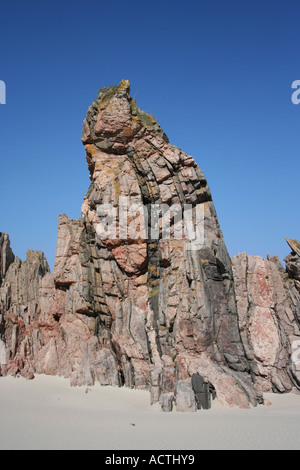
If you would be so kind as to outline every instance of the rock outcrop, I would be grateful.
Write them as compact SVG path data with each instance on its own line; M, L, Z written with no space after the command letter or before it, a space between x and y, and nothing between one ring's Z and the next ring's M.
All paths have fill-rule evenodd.
M248 256L243 252L232 259L240 330L248 362L249 362L256 387L265 392L289 392L300 388L300 363L293 361L294 345L297 350L300 345L300 295L295 287L294 282L289 276L289 270L285 271L281 263L277 257L265 259L257 256Z
M154 117L140 110L130 95L129 82L123 80L119 86L102 89L88 110L83 127L83 139L92 183L83 201L81 219L72 220L60 215L54 274L50 272L43 253L30 251L24 264L13 256L6 236L0 235L0 375L21 374L31 379L36 372L69 377L72 385L92 385L96 381L103 385L124 386L150 390L152 403L160 402L164 411L171 411L175 402L177 411L194 411L198 408L209 408L211 395L216 395L223 405L246 407L263 403L262 392L266 390L289 391L299 387L299 372L291 360L291 345L299 336L298 252L294 251L288 262L288 274L274 261L267 261L240 255L231 262L224 241L207 181L192 157L172 145Z
M296 240L292 240L287 238L286 240L292 251L289 256L288 255L285 259L287 270L288 273L290 278L294 280L295 285L296 289L300 292L300 242Z
M22 263L21 259L17 258L10 264L0 289L0 348L1 352L0 369L0 375L6 375L7 373L15 375L20 372L25 376L32 376L35 370L34 360L36 354L40 348L39 337L39 328L42 324L40 304L41 292L41 281L47 272L49 274L49 266L42 252L28 251L26 261ZM8 242L7 249L8 253L12 253ZM12 260L15 257L10 255Z
M10 246L10 241L8 235L0 232L0 287L6 275L8 269L10 265L11 265L15 258Z

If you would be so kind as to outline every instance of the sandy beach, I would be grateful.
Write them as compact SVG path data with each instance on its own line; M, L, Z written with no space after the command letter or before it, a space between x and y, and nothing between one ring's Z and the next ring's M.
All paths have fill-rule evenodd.
M61 449L104 450L173 450L256 449L285 450L300 449L300 396L266 394L266 398L274 404L270 407L259 407L251 410L225 409L215 400L212 410L195 413L163 413L158 405L150 406L148 392L99 386L76 388L70 387L68 380L59 377L37 376L35 380L29 381L19 378L0 378L0 450L57 450Z

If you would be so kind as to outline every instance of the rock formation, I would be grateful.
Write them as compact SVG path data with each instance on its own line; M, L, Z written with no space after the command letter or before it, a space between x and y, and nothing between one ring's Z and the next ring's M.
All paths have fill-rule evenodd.
M69 377L72 385L92 385L96 381L103 385L124 386L150 390L152 403L160 402L164 411L170 411L175 403L177 411L189 411L210 407L210 395L217 396L223 405L246 407L263 403L263 390L290 391L299 387L299 371L292 361L292 345L299 336L299 245L294 242L292 255L287 260L287 274L275 259L266 261L240 254L231 262L224 241L207 181L192 157L172 145L154 117L140 110L130 95L129 82L123 80L119 87L103 88L88 110L83 127L83 137L91 183L82 205L82 217L76 221L60 215L54 273L51 274L43 253L30 251L24 264L12 255L7 236L0 234L0 375L19 374L33 379L35 372ZM185 219L177 216L188 212L196 237L190 237ZM199 208L200 219L194 209Z
M289 276L289 269L285 270L277 257L265 259L257 256L248 256L244 253L236 256L232 259L240 330L247 359L250 365L256 387L265 392L289 392L300 388L300 363L293 361L293 347L299 350L300 342L300 295L295 287L294 282ZM294 254L287 258L294 258Z
M286 240L292 251L290 255L285 259L287 270L288 273L290 278L294 280L295 285L296 289L300 292L300 243L296 240L292 240L287 238Z
M10 246L10 241L8 235L0 232L0 286L6 275L8 269L11 264L14 260L15 258Z

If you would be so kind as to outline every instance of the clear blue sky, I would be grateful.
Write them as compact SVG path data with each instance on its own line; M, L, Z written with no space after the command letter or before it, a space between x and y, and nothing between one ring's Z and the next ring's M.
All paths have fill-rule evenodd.
M300 106L291 104L292 82L300 79L300 0L215 0L104 1L100 0L0 0L0 79L7 83L7 105L0 105L1 205L0 230L9 233L15 253L24 260L28 248L44 251L52 268L55 254L58 215L64 213L73 218L79 217L83 197L89 186L89 179L81 140L82 122L89 104L95 99L99 88L119 83L122 78L129 79L139 107L155 115L172 142L194 157L208 179L227 245L231 256L241 251L264 256L277 253L282 259L289 251L283 237L300 238L299 204L300 148Z

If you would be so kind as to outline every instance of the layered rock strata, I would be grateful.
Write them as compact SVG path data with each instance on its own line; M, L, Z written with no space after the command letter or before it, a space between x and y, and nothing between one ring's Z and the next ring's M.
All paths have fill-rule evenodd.
M32 378L35 372L69 377L72 385L92 385L96 381L103 385L124 386L150 390L152 403L160 401L164 411L170 411L175 404L178 411L194 411L199 407L210 407L210 394L217 397L223 405L246 407L263 403L262 390L289 391L298 387L298 372L291 362L293 340L298 337L299 318L298 267L297 251L292 253L287 275L272 261L249 261L246 255L239 255L232 264L226 248L207 181L192 157L172 145L154 117L140 110L130 95L129 82L123 80L119 86L102 89L88 110L83 127L83 138L91 182L82 206L82 217L76 221L60 215L54 274L50 273L44 254L30 251L24 263L12 256L7 237L0 235L0 375L19 374ZM186 221L178 216L188 210L195 234L202 235L194 240L186 229ZM264 277L265 283L257 287L251 276ZM267 337L261 333L264 323L269 327ZM199 209L200 219L195 216L195 208Z

